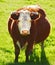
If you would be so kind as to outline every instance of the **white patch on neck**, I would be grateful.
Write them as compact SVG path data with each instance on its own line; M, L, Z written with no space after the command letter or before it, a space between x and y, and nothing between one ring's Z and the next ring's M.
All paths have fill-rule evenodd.
M19 49L21 49L21 46L18 40L17 42L17 46L18 44Z
M25 46L24 44L22 48L20 44L18 40L17 42L17 46L18 44L19 49L23 50L24 49L27 47L28 43L26 41Z

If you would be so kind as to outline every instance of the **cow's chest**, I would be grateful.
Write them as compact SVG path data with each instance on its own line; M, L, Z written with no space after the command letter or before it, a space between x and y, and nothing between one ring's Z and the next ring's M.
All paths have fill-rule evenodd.
M26 41L26 43L22 45L18 40L17 43L16 43L19 48L20 50L21 48L21 50L26 48L28 44Z

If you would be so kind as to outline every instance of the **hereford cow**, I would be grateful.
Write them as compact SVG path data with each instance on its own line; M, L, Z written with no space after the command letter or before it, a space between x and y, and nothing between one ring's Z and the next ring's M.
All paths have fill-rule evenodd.
M50 32L50 25L47 19L46 20L46 15L42 8L40 6L36 5L29 5L31 6L27 6L19 9L11 13L11 15L8 22L8 30L13 40L15 49L15 61L18 61L18 56L20 52L20 49L24 47L26 45L27 45L25 53L26 57L26 61L30 60L28 58L29 54L32 52L34 41L36 43L40 43L41 42L43 46L44 39L45 40L47 38Z

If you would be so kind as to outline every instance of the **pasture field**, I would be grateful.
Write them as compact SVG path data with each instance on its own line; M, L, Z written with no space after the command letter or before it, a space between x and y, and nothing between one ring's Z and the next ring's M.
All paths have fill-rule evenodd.
M28 65L32 64L33 65L55 65L55 0L0 0L0 65ZM24 6L31 5L32 4L39 4L45 11L48 19L51 25L51 29L49 37L45 40L44 45L45 49L44 47L44 51L43 49L41 50L40 44L38 44L34 45L33 53L30 57L31 60L33 60L33 62L27 62L26 64L25 59L25 55L24 51L26 50L22 50L20 53L19 58L19 63L15 63L17 64L13 63L14 61L14 49L13 42L8 32L7 26L8 20L9 17L11 12L19 8Z

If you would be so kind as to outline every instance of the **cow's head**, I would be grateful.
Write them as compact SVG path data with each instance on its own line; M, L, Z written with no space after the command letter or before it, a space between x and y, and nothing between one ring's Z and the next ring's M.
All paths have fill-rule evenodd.
M11 14L11 18L15 19L13 20L18 20L18 28L21 35L29 35L30 33L31 25L32 21L31 23L32 19L34 21L38 19L39 19L40 16L38 12L31 12L27 10L21 10L17 12L14 12Z

